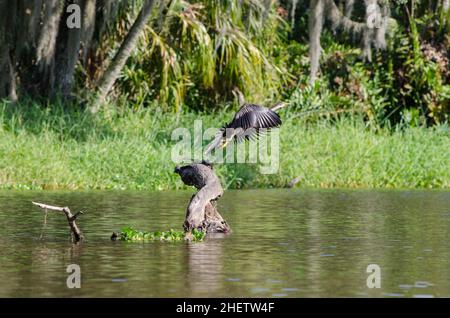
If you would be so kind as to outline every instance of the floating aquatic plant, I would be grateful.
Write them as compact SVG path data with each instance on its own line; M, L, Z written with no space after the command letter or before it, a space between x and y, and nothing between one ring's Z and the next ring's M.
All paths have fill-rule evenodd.
M139 231L131 227L124 227L120 233L113 233L111 240L130 241L182 241L188 238L184 231L178 231L171 229L168 231L157 231L151 232ZM196 242L203 240L205 236L205 232L194 229L189 236L189 239Z

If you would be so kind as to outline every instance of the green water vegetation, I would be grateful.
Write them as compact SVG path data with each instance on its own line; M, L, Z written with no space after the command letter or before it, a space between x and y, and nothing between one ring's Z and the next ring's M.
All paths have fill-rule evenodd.
M145 232L136 230L131 227L126 227L122 229L117 238L121 241L181 241L186 240L186 233L183 231L178 231L171 229L168 231L163 231ZM203 241L205 236L205 232L200 231L196 229L193 229L190 236L190 240L194 242L198 242Z

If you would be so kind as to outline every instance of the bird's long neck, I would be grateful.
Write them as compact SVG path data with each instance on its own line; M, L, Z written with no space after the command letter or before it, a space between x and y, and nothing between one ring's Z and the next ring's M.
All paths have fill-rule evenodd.
M276 111L287 106L287 104L283 102L279 102L275 104L271 109L272 111Z
M244 95L237 86L233 90L233 92L237 95L239 106L243 106L245 103L245 99Z

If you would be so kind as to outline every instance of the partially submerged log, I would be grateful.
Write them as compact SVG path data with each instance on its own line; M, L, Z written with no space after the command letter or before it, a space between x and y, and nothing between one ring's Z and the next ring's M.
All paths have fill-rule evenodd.
M74 214L73 215L68 207L62 207L54 206L36 202L31 202L35 205L43 209L48 210L56 211L64 213L67 219L71 231L72 239L73 243L77 243L83 240L84 238L82 233L75 221L79 215L83 214L82 210Z
M206 233L231 233L231 228L219 213L216 207L216 202L223 194L223 189L219 179L215 173L211 164L203 162L175 168L175 173L179 174L183 182L187 185L196 187L199 191L192 196L187 208L185 220L183 225L185 232L189 232L195 229L200 230Z

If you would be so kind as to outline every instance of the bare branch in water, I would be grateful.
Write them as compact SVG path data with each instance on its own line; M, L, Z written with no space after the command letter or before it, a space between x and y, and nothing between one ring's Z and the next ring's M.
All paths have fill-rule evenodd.
M66 216L69 226L71 230L72 238L74 243L78 243L84 239L84 237L81 231L78 227L75 221L78 217L80 215L84 212L80 211L74 214L73 215L68 207L64 207L54 206L42 203L35 202L31 202L35 205L41 208L47 210L45 211L50 210L59 212L63 212Z

